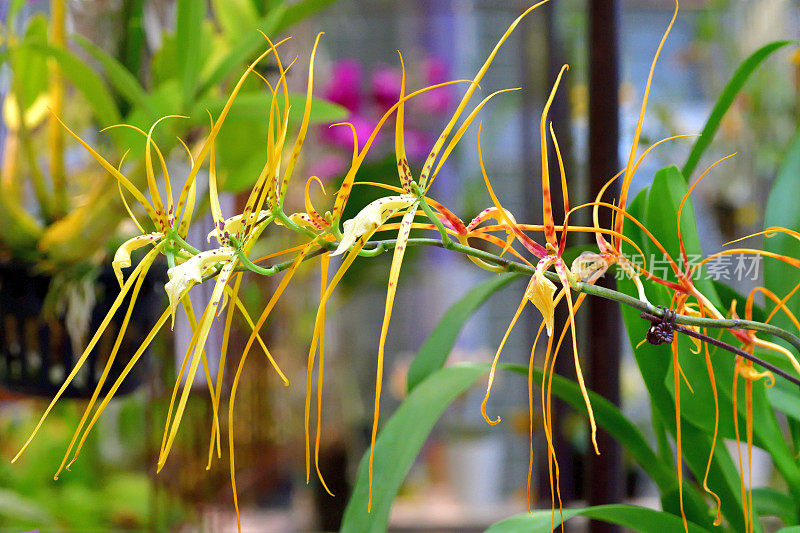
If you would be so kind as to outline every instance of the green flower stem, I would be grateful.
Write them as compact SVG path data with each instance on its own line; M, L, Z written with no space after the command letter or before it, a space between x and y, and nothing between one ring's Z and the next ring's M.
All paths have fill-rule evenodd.
M261 275L268 276L272 275L277 272L274 267L264 268L257 265L252 262L241 249L237 249L236 252L237 257L244 267L248 270L256 273Z
M440 218L436 215L427 203L423 192L416 183L411 183L412 191L417 195L419 204L425 214L437 228L440 234L443 247L447 249L454 249L450 247L454 244Z
M770 334L787 341L800 353L800 338L789 332L772 325L754 321L738 319L723 319L703 318L676 314L674 322L681 325L733 329L745 329ZM484 260L500 266L505 271L533 275L536 267L509 260L492 253L451 241L446 243L439 239L425 238L412 238L407 241L407 246L431 246L443 248ZM664 313L663 309L618 291L582 282L576 281L571 288L576 291L618 302L658 317L662 317ZM396 239L370 241L366 244L371 247L369 256L377 255L382 252L392 250L396 244ZM290 267L295 260L288 260L268 268L256 267L256 272L265 275L274 275ZM324 241L319 243L321 247L307 255L303 260L308 260L317 256L334 247L335 243ZM561 283L557 273L548 271L544 273L553 282ZM436 220L435 215L431 220Z
M178 234L176 230L172 230L172 231L168 233L167 238L168 239L178 244L180 247L193 254L197 254L201 251L192 246L182 238Z

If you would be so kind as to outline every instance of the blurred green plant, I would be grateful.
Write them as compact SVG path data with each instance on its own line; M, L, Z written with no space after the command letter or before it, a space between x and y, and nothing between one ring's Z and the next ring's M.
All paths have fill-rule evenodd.
M170 121L153 135L167 155L174 149L183 149L175 138L184 138L190 149L207 123L207 111L217 115L225 101L223 95L232 73L239 72L265 42L258 31L274 36L329 4L334 0L303 0L298 2L237 0L213 2L209 13L204 2L177 0L175 26L160 36L161 47L153 51L149 64L143 64L145 53L141 1L125 2L121 58L117 58L79 34L70 37L98 67L98 71L69 48L65 33L66 7L64 0L51 0L50 19L40 13L21 21L20 9L25 2L12 2L2 31L3 49L0 58L11 66L11 90L4 104L4 116L8 132L4 147L0 201L0 253L60 273L74 265L102 259L108 242L125 214L113 177L86 163L66 164L64 133L53 116L64 116L70 124L84 130L95 125L106 128L123 123L146 130L162 116L179 113L188 120ZM228 119L232 124L219 138L218 157L221 190L235 192L249 188L257 177L267 153L251 147L267 145L267 128L262 117L270 101L266 88L257 79L245 86ZM144 153L136 131L125 128L108 129L107 139L130 171L131 180L141 187L145 182ZM341 107L315 98L310 117L311 122L332 122L347 116ZM304 96L292 95L290 100L299 106Z
M0 462L0 528L12 530L72 530L77 531L100 530L144 529L150 526L160 530L172 528L184 519L181 503L164 491L157 491L153 482L140 468L144 457L143 442L126 438L122 444L125 452L119 461L104 456L103 449L108 443L101 443L99 435L93 436L86 445L97 460L77 465L62 479L53 481L51 465L59 460L72 428L79 420L80 411L76 405L64 404L54 411L53 423L46 428L42 439L32 446L20 469L5 462ZM4 436L2 449L5 456L12 454L12 443L21 441L33 428L33 419L23 415L28 410L15 407L14 415L3 414L0 430ZM115 425L126 427L145 417L146 402L142 396L133 396L122 400ZM152 504L168 511L158 515L159 524L152 524ZM108 440L109 432L104 432L104 438Z

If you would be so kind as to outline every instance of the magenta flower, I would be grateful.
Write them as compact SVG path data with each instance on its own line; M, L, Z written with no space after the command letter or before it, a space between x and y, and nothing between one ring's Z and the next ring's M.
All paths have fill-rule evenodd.
M353 148L353 136L351 128L343 125L322 126L321 138L330 145L346 149L349 153ZM359 142L359 146L363 144L372 132L376 124L376 120L358 114L354 114L347 120L354 126ZM379 131L376 137L374 144L378 144L382 133Z
M401 76L399 71L395 68L382 65L372 73L370 85L370 91L373 99L380 108L382 112L387 110L393 106L398 100L400 92Z
M439 89L425 93L418 98L414 100L414 106L421 111L425 113L436 114L445 114L451 106L453 99L452 94L447 86ZM441 58L434 56L429 56L422 63L423 81L425 85L434 85L448 80L448 64Z
M331 75L329 80L323 91L323 96L328 100L341 105L353 113L359 110L361 103L361 93L360 89L362 73L362 67L355 59L346 59L335 62L331 70Z
M324 182L336 177L344 174L348 168L349 160L339 153L328 153L316 159L309 164L309 174L317 177Z
M424 160L428 155L430 148L433 144L433 140L429 134L423 131L416 129L409 128L404 132L405 140L405 147L407 155L410 161L415 161L419 162Z

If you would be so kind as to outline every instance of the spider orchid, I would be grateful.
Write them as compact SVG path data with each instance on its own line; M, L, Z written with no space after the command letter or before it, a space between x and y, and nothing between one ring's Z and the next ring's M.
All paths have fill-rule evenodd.
M364 250L366 243L376 232L391 229L398 229L389 276L386 302L378 349L374 411L369 464L369 508L371 510L374 449L378 426L385 345L398 280L411 229L416 228L434 229L428 224L418 224L414 222L420 207L449 244L449 234L441 219L446 219L460 238L468 238L470 232L449 210L427 197L427 192L447 158L483 106L493 97L503 91L496 92L483 99L464 120L457 130L453 131L467 104L501 46L524 17L548 0L544 0L528 9L511 24L469 85L453 115L434 145L422 169L418 180L414 181L405 151L403 122L405 101L424 92L447 84L438 84L407 94L405 92L405 71L401 55L402 76L399 100L382 117L360 151L355 138L353 161L337 194L328 224L332 233L336 234L339 221L355 181L356 174L383 123L396 111L395 132L395 152L400 188L390 188L399 194L378 199L365 206L353 219L345 221L339 244L330 256L343 255L342 263L323 291L316 319L308 360L305 420L306 426L306 465L307 481L310 474L310 439L309 435L311 374L319 344L320 350L317 429L319 434L319 397L322 387L322 370L323 360L322 339L326 304L336 286L357 256L383 252L383 244L372 250ZM310 212L295 216L306 224L322 225ZM399 225L389 224L389 219L401 216ZM317 475L327 489L317 464ZM476 235L491 241L497 239L482 235ZM489 218L485 215L475 225ZM467 80L457 80L449 83L459 83ZM318 456L318 444L313 453Z
M220 371L215 392L208 370L203 349L213 317L225 306L222 296L226 293L252 326L252 322L236 293L238 278L233 290L227 287L227 282L238 261L249 267L254 267L245 256L267 221L251 216L246 227L239 230L235 239L222 231L219 249L200 253L184 240L193 214L196 194L196 177L206 157L210 156L210 185L212 210L217 221L219 212L214 164L214 141L236 96L248 75L263 58L276 51L274 45L255 60L241 77L195 157L183 141L192 163L190 173L175 203L165 158L152 138L155 123L148 133L135 129L146 136L145 155L145 168L150 200L122 173L122 164L114 166L56 117L67 132L107 171L116 179L124 205L141 234L124 243L116 252L112 264L121 288L120 293L28 439L13 460L17 460L31 442L47 416L97 344L115 314L129 293L131 299L107 363L86 408L55 477L76 459L90 431L121 384L152 340L174 313L177 302L183 304L194 332L190 346L176 382L158 464L160 470L163 466L178 428L188 395L189 387L202 359L215 412L212 439L217 435L217 449L219 454L219 429L216 415L222 375ZM170 299L170 305L161 315L89 419L119 348L145 275L161 252L168 257L170 280L165 287ZM192 285L214 274L217 280L212 296L198 323L195 319L187 293ZM136 218L126 200L123 189L133 196L147 215L150 232ZM147 246L152 246L125 281L122 270L131 266L131 252ZM188 379L173 419L172 410L177 390L188 361L192 352ZM163 175L166 197L162 197L157 186L152 161L152 151L156 152ZM72 461L66 463L74 447L75 451ZM286 379L269 356L281 378ZM265 350L269 354L260 337L254 333Z
M764 378L768 379L766 387L774 386L775 378L769 371L758 372L750 360L737 355L735 365L732 390L733 396L733 415L735 436L737 448L739 467L741 473L740 484L746 531L753 532L752 462L751 462L753 443L753 382ZM753 298L758 293L762 293L776 305L765 320L768 324L778 311L783 311L798 331L800 331L800 323L791 311L786 307L785 302L800 288L800 283L783 298L779 298L771 291L763 287L756 287L748 295L745 305L745 318L751 321L753 317ZM792 355L783 347L758 338L752 330L733 330L732 332L740 341L744 350L752 355L756 346L768 349L786 355L796 371L800 371L800 367ZM738 410L738 381L740 377L744 379L745 387L745 435L748 457L747 471L748 475L748 486L745 485L745 469L742 457ZM731 316L737 317L734 300L731 306Z
M540 121L540 140L542 159L542 170L543 226L535 228L545 231L546 246L542 246L529 237L502 206L494 191L486 173L480 148L480 131L479 136L479 162L487 189L505 228L511 231L527 250L539 259L522 299L497 350L491 366L486 393L481 405L482 414L488 423L494 425L500 422L500 418L491 419L487 414L486 407L493 383L497 363L505 343L527 302L533 303L543 316L542 328L546 328L548 336L548 348L544 366L545 372L551 361L551 354L555 307L562 298L566 298L569 312L569 320L563 331L571 329L575 366L579 384L589 413L593 444L597 453L595 421L581 371L574 328L574 316L577 309L572 299L571 288L577 280L561 257L566 245L566 236L570 229L567 217L561 227L560 239L557 234L553 216L548 157L548 128L558 160L566 218L569 212L569 205L565 172L557 140L551 125L547 126L547 116L562 76L569 66L565 65L559 73L543 110ZM557 480L558 473L552 470L554 455L547 408L545 410L545 429L548 445L548 459L551 466L551 487L554 473ZM531 450L532 458L532 415L533 409L532 376L529 372L529 403ZM544 275L551 266L555 268L561 287L556 297L556 285ZM557 488L552 491L555 510L555 495L559 492ZM539 338L538 334L531 354L531 365L536 343ZM530 476L529 472L528 494L530 503ZM579 307L583 295L578 300Z

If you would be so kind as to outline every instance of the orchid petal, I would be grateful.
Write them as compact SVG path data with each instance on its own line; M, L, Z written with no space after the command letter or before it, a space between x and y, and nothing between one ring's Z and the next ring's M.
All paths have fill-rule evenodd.
M398 211L412 205L416 200L415 195L401 195L381 198L372 202L365 207L352 219L343 222L343 236L337 248L330 256L336 256L340 255L350 248L362 235L373 233L379 227L392 215Z
M203 276L211 270L215 264L229 260L235 255L235 249L228 247L201 252L180 265L170 268L167 272L169 280L164 286L168 296L172 318L172 325L174 329L174 322L175 310L178 304L189 289L196 284L201 283Z
M131 266L131 260L130 255L132 251L155 242L164 237L163 233L156 232L134 237L125 242L117 249L112 262L112 268L121 287L123 284L123 278L122 269L127 268Z
M552 336L555 310L554 297L556 286L544 274L551 264L555 262L556 258L549 256L538 262L535 272L531 279L525 292L525 298L531 301L542 314L546 325L548 336Z

